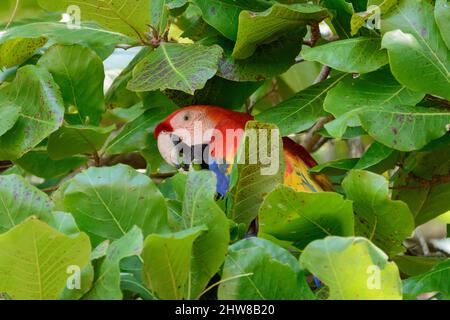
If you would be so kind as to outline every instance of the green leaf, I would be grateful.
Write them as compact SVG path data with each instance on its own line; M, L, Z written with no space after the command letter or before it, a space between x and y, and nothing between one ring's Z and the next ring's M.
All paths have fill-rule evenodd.
M416 1L408 1L402 0L397 8L390 13L383 21L382 26L382 30L384 34L382 46L388 50L390 63L392 72L399 82L416 91L430 93L450 99L450 52L442 39L434 17L433 6L424 0Z
M0 233L6 232L31 216L35 216L46 221L51 221L51 214L53 205L47 195L31 185L29 182L22 177L17 175L8 175L4 176L0 176Z
M428 272L405 280L403 286L405 297L409 298L416 299L418 295L426 293L438 292L445 295L448 299L450 296L450 260L448 259L442 262L435 266Z
M192 0L192 2L200 8L204 20L210 25L219 31L223 35L229 39L234 41L237 39L239 18L240 13L244 10L263 11L270 7L270 3L263 0Z
M144 272L146 281L150 289L162 299L180 300L184 298L184 287L188 282L191 262L191 258L194 242L207 228L201 226L176 233L163 235L153 234L146 239L142 256L144 260Z
M351 34L356 35L360 29L369 19L381 19L380 14L384 14L388 12L391 8L397 4L398 0L369 0L367 4L367 11L359 12L353 15L351 19ZM374 22L375 24L379 21L375 20ZM374 27L379 27L378 25ZM373 26L370 27L373 28Z
M113 31L116 31L135 38L144 39L144 33L148 31L147 27L150 23L150 17L149 13L151 8L151 1L145 0L128 0L110 1L106 2L101 0L86 0L82 2L71 0L54 1L50 0L38 0L39 4L46 10L60 12L66 12L67 8L72 5L76 5L80 8L82 15L83 21L96 21L101 25Z
M87 163L88 159L85 157L80 156L67 158L59 160L53 160L46 151L42 150L35 150L28 153L21 158L13 162L18 165L29 173L41 178L48 179L64 176L73 170L79 168Z
M257 238L250 238L239 242L231 246L223 268L222 277L222 282L219 287L218 294L219 300L299 300L314 299L314 296L308 286L304 273L300 268L295 258L286 250L266 240Z
M72 213L80 229L88 233L93 244L96 245L105 240L113 240L121 238L135 226L140 227L145 235L156 232L163 232L168 230L167 221L167 208L163 197L151 179L129 167L124 165L118 165L110 168L91 168L79 174L67 182L62 191L60 206L66 211Z
M225 214L215 201L216 189L216 181L214 173L210 172L192 172L188 175L183 204L183 213L181 218L184 229L189 229L201 226L206 226L208 231L200 235L193 245L192 252L192 258L190 263L189 280L187 286L185 295L187 299L199 299L200 295L214 275L218 272L225 259L226 254L228 250L228 244L230 240L230 236L228 220Z
M395 256L394 260L401 272L409 276L417 276L428 272L435 266L441 262L445 261L446 258L417 256L400 255L396 257Z
M344 200L342 196L336 193L327 192L315 193L299 193L290 188L282 185L270 193L265 199L260 209L259 220L260 232L263 234L268 234L280 240L292 242L297 248L302 249L312 241L323 238L330 235L347 236L354 236L354 219L351 201Z
M21 109L21 107L17 105L9 99L12 99L12 95L10 93L11 90L8 90L6 86L3 90L0 87L0 119L3 119L0 123L0 136L4 135L7 132L12 129L19 118Z
M0 158L3 159L13 160L19 158L32 149L60 127L63 121L64 111L64 107L60 92L50 73L44 69L29 65L18 70L15 80L10 85L0 89L3 106L13 106L19 110L19 117L16 123L10 130L0 137Z
M345 174L347 171L352 170L359 161L359 159L354 158L356 159L344 159L332 161L317 166L311 169L310 168L310 172L315 173L323 173L327 175L337 176L340 175Z
M343 39L351 37L351 28L350 23L352 16L354 13L353 5L344 0L324 0L320 2L324 6L331 12L332 16L331 20L332 24L336 30L337 34Z
M82 298L89 300L122 300L123 296L120 287L120 261L128 257L139 256L143 249L143 239L142 232L136 227L135 227L121 238L111 243L106 253L106 256L100 264L96 271L96 275L92 289Z
M379 38L363 37L357 37L359 38L347 39L333 42L313 48L305 47L302 51L302 55L305 60L319 62L340 71L350 73L368 73L379 69L388 63L387 51L381 49L381 41Z
M134 275L130 274L122 274L121 277L121 289L123 293L124 291L125 297L127 292L129 292L133 294L133 298L135 298L136 293L141 299L146 300L156 300L153 293L144 285L143 285L141 281L137 279Z
M100 26L90 23L83 23L77 28L68 28L66 23L52 22L36 22L14 27L7 30L0 39L0 44L19 38L32 39L39 39L42 37L56 43L68 45L77 44L88 47L98 52L103 52L107 48L112 48L117 44L135 45L137 42L133 39L118 33L109 31L99 27Z
M114 125L109 127L101 128L101 127L77 125L65 125L50 136L47 149L49 154L53 159L58 160L66 158L74 155L83 154L91 154L100 150L103 146L115 127Z
M367 169L378 164L384 160L390 157L394 152L394 150L384 145L377 142L374 142L364 154L357 163L353 169L358 169L362 170Z
M236 59L246 59L253 55L257 48L261 45L275 40L279 37L290 33L294 30L306 27L309 22L314 21L321 21L328 16L328 11L320 6L308 4L301 4L285 5L276 3L272 7L265 11L260 13L249 11L242 11L239 16L239 25L236 43L232 56Z
M2 37L0 40L2 43L0 46L0 68L10 68L21 64L27 61L31 57L32 57L36 50L42 47L47 43L47 39L43 37L37 38L18 38L12 39L5 41L1 41Z
M125 125L118 135L107 144L107 154L117 154L133 152L142 150L148 146L150 137L158 123L162 121L165 117L169 115L172 110L157 109L151 109L147 111L139 117Z
M186 185L188 177L185 173L181 172L170 178L164 180L158 186L165 198L182 202L184 201L186 190ZM193 175L193 173L190 174Z
M292 66L293 66L302 46L302 39L306 31L302 29L292 35L282 37L270 43L261 45L249 59L237 60L232 57L233 43L222 38L220 38L212 43L218 43L224 50L224 55L219 64L218 76L233 81L261 81L285 73Z
M38 220L31 219L14 228L8 232L0 236L0 269L2 276L0 280L0 292L7 293L13 300L56 300L65 287L68 276L67 269L72 266L84 267L89 262L90 248L89 238L84 234L72 239L63 234L56 231Z
M228 217L237 223L242 223L249 226L253 220L257 217L259 210L265 196L277 186L283 184L285 168L284 156L280 134L278 129L274 126L253 121L248 123L237 154L237 163L235 164L231 174L229 191L227 197L227 213ZM266 166L265 163L271 163Z
M133 78L128 85L128 89L134 91L138 92L171 89L182 91L193 95L197 89L201 89L205 86L206 82L216 74L218 67L218 63L223 51L219 46L206 47L201 45L195 44L163 43L157 49L153 51L137 65L134 71ZM194 65L192 61L196 62Z
M48 225L57 231L62 233L72 238L76 237L81 233L72 215L69 213L57 211L52 213L52 218Z
M371 107L365 108L358 114L363 127L373 138L385 145L397 150L404 151L410 151L417 150L422 148L432 141L444 136L447 132L447 126L450 122L450 113L442 110L422 107L402 106L387 106Z
M356 218L356 235L366 237L390 256L393 256L404 251L402 244L404 240L410 236L414 229L414 220L410 210L404 202L391 200L389 196L389 188L388 183L384 177L370 172L358 170L352 170L345 179L342 184L348 199L353 201Z
M60 87L67 110L74 114L73 108L75 110L81 123L98 125L101 119L101 115L105 110L105 102L103 90L104 80L104 69L102 60L92 51L88 48L83 47L79 45L66 46L60 45L56 45L49 48L39 61L38 65L47 69L52 75L55 81Z
M448 201L450 194L450 183L446 183L444 184L440 184L433 186L430 188L426 188L415 185L419 189L405 190L401 198L402 201L407 201L405 193L408 192L409 196L415 197L415 200L419 200L421 202L420 205L412 209L414 213L417 226L432 220L437 217L448 212L450 209L450 205Z
M414 105L420 102L426 96L422 93L417 93L408 89L404 86L398 83L390 73L384 69L371 73L362 75L357 78L348 77L344 79L332 89L330 91L325 99L324 105L324 109L332 114L339 119L326 126L327 130L336 138L340 138L345 131L347 124L353 126L359 125L359 119L357 115L358 109L365 106L371 107L394 106L402 104L409 105Z
M284 101L279 105L256 116L257 121L269 123L273 123L279 127L282 135L285 136L303 131L312 127L320 117L328 115L323 109L323 104L326 96L329 91L348 75L342 74L310 87L298 93L293 97Z
M180 91L169 90L165 92L169 98L173 100L179 107L183 107L195 105L211 105L218 106L229 109L240 109L251 95L262 85L262 82L240 82L230 81L220 77L216 76L207 82L204 88L200 90L197 90L194 96L188 94Z
M406 202L413 213L417 225L421 225L449 211L450 209L449 197L450 193L450 183L442 183L433 185L432 179L435 178L445 177L450 171L450 160L448 156L450 149L450 145L447 143L435 149L414 153L405 159L405 164L396 177L394 187L393 198ZM426 181L431 183L425 186Z
M128 82L132 79L133 70L138 63L154 49L147 46L143 48L139 52L127 66L120 74L117 78L116 77L108 90L105 98L108 109L125 108L129 108L140 102L140 100L137 94L127 89Z
M303 252L300 258L300 263L328 286L330 290L329 300L402 300L402 294L401 280L397 266L393 262L389 262L386 254L366 239L362 238L351 238L329 237L323 240L318 240L310 244Z
M435 16L436 22L440 30L440 33L447 46L448 49L450 49L450 35L448 31L450 28L450 6L448 2L448 0L436 0L435 9Z

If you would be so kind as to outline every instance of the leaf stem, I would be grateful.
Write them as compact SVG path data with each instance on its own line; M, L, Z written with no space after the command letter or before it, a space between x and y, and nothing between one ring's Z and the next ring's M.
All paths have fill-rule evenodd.
M201 293L200 292L199 296L195 299L198 300L204 295L211 290L216 287L223 283L237 279L245 277L248 277L253 275L253 273L245 273L247 274L243 274L239 275L224 279L215 283L207 288Z
M17 14L20 2L20 0L16 0L16 3L11 16L5 27L4 31L6 31L12 23L14 20Z

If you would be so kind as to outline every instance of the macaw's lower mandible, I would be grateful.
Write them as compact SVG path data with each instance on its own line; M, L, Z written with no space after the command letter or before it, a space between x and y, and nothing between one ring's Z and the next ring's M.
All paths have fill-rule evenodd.
M169 163L175 166L188 168L190 164L197 163L210 170L214 171L218 181L217 190L223 197L228 189L232 164L235 159L241 139L245 132L246 123L254 119L250 115L212 106L191 106L175 112L156 127L155 134L162 157ZM315 161L305 149L288 138L283 138L283 143L286 165L284 184L302 192L317 192L334 189L326 176L310 174L308 170L317 165ZM189 158L182 154L184 150L189 150Z

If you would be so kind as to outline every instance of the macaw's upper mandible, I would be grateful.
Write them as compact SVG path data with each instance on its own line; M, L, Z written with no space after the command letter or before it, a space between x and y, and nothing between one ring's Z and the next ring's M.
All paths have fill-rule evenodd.
M231 167L237 153L240 141L245 132L246 124L254 118L250 115L213 106L191 106L175 112L157 126L155 132L159 150L163 158L169 163L175 166L188 168L190 164L195 163L215 172L218 181L217 190L223 197L229 188L229 176L231 172ZM324 175L312 175L308 170L316 165L315 161L305 149L288 138L283 138L283 145L286 163L286 170L284 183L298 191L309 192L317 192L333 189L332 185Z

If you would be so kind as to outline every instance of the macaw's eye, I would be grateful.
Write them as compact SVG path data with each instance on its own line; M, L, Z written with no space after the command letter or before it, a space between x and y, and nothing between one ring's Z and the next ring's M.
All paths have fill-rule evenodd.
M187 115L184 116L184 121L188 121L189 120L189 116Z

